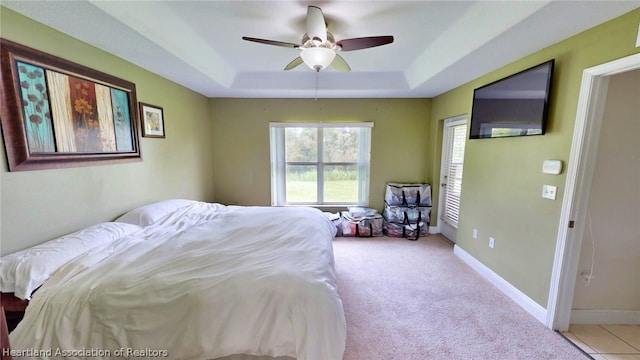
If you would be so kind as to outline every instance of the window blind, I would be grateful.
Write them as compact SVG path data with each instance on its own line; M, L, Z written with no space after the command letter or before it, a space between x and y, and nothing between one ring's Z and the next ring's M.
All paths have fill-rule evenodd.
M447 182L445 198L444 211L442 218L445 222L454 227L457 227L459 215L462 184L463 165L464 157L464 151L467 129L466 124L460 125L452 126L448 132L448 140L450 145L447 149L447 153L446 157L448 163Z

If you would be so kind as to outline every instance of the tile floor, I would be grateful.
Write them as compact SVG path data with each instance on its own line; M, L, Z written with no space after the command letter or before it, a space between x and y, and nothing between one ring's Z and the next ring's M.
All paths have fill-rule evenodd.
M578 346L596 360L640 360L640 325L570 325L569 330L563 333L566 337Z

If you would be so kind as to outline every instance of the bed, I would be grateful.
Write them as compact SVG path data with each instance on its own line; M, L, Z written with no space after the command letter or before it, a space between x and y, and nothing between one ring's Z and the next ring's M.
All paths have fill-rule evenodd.
M174 199L148 205L131 211L113 222L101 224L39 246L38 250L28 249L21 254L13 254L0 258L0 291L14 293L18 298L30 300L23 319L9 335L13 354L34 349L40 351L35 357L120 357L188 359L215 359L240 354L275 357L288 357L300 360L341 360L344 351L346 334L344 311L336 287L332 247L335 227L323 213L316 209L300 207L247 207Z

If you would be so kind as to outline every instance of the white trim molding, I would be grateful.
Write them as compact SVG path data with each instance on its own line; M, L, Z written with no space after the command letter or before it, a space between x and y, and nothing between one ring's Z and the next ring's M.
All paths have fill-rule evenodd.
M489 268L483 264L457 245L454 245L454 254L456 255L482 276L495 286L502 292L540 322L544 324L547 318L547 310L511 284Z

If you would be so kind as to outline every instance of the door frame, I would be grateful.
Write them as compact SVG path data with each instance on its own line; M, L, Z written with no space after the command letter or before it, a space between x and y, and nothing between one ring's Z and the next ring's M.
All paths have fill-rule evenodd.
M457 126L463 124L468 124L468 114L462 114L447 118L443 120L443 127L441 149L441 154L439 182L440 189L439 193L438 202L438 211L437 232L442 234L443 222L440 217L442 216L444 209L444 193L445 192L441 191L442 187L442 178L448 165L444 158L446 153L445 150L445 146L447 127ZM465 137L465 151L466 149L466 141L467 137ZM455 242L455 239L451 239L451 240Z
M629 71L640 69L640 53L589 68L584 70L581 85L570 155L567 168L567 174L558 231L548 302L546 325L555 330L566 331L569 327L582 241L587 221L587 212L600 132L610 76ZM573 228L568 227L572 220L575 224Z

